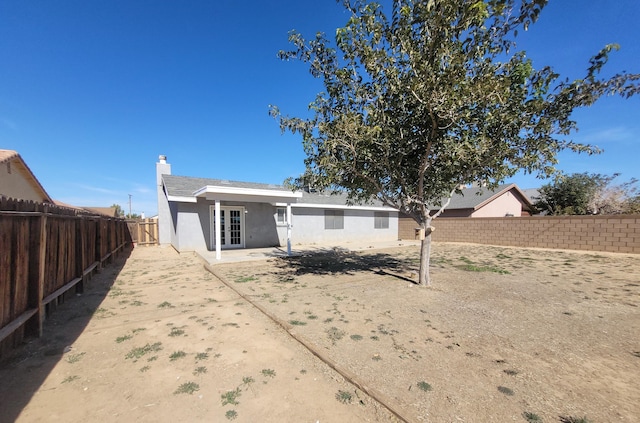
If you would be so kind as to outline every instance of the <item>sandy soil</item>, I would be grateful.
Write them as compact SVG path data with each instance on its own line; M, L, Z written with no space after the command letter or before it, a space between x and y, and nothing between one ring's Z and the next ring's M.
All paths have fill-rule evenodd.
M0 365L0 420L25 422L136 421L191 421L290 422L397 421L390 408L406 421L454 422L561 421L584 416L591 422L636 422L640 412L640 265L639 256L521 249L454 244L435 244L432 266L433 287L427 289L411 283L418 261L416 248L398 248L357 253L339 249L302 257L216 265L210 274L195 255L179 255L169 248L139 248L93 278L82 295L68 300L51 315L43 338L31 341Z

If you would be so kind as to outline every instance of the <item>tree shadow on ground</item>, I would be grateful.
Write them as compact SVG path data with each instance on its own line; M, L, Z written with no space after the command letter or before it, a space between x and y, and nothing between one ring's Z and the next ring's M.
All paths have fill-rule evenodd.
M414 264L411 259L391 255L386 253L362 253L340 248L333 248L300 253L295 256L278 258L276 264L280 271L290 276L298 276L310 274L321 275L336 275L341 274L352 275L358 272L371 272L388 275L414 283L416 282L403 274L416 270Z
M85 329L107 295L130 255L132 249L128 247L115 256L110 264L105 265L100 272L92 276L84 286L83 294L70 290L61 297L47 315L44 325L42 337L24 339L23 344L8 352L0 361L0 422L15 422L31 399L38 391L58 362L65 359L65 355L73 354L73 344Z

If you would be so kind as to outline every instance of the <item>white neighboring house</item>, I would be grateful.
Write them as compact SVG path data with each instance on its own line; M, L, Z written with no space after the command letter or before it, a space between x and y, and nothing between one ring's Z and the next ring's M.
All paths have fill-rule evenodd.
M215 250L217 258L221 258L221 250L239 248L262 248L295 244L335 244L349 242L393 241L398 239L398 213L395 209L378 204L351 206L346 205L346 195L326 195L299 191L293 192L279 185L179 176L172 175L165 156L161 156L156 166L158 198L159 244L170 244L179 252L190 251Z

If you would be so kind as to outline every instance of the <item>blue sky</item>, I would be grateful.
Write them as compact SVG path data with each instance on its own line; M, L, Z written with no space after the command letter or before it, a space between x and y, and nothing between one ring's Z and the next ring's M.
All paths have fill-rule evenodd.
M301 139L288 134L282 135L275 120L268 116L268 104L277 104L284 114L303 115L321 86L301 63L279 61L276 56L278 50L288 48L287 33L293 28L310 37L320 30L330 35L349 18L334 0L231 1L97 0L1 0L0 5L0 148L17 150L54 200L82 206L109 206L115 202L127 210L131 194L133 213L156 213L155 166L159 154L166 154L174 174L280 184L286 177L299 175L304 169ZM622 48L611 59L606 69L609 74L620 71L640 74L640 0L585 1L581 0L552 0L537 23L519 37L519 49L525 49L537 68L549 64L564 77L579 78L584 74L589 58L607 43L618 42ZM640 177L640 97L625 100L613 96L575 114L580 130L573 139L598 145L606 151L600 156L561 154L559 167L566 172L622 173L621 181ZM537 187L545 182L520 174L511 180L523 188Z

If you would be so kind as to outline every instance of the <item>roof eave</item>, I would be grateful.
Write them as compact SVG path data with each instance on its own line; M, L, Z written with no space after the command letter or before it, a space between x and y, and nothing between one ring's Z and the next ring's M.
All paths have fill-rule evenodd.
M286 190L276 190L253 188L246 188L226 186L221 186L207 185L197 190L193 193L194 197L205 197L218 194L223 195L254 196L272 198L288 198L293 199L302 198L302 192L294 192Z

